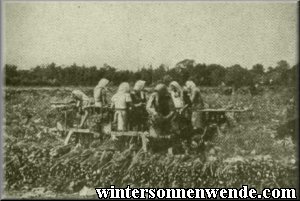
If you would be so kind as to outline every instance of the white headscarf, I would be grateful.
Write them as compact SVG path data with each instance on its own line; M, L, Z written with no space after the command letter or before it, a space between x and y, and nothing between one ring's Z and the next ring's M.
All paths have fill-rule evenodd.
M138 80L135 84L133 89L137 91L140 91L144 88L146 81L142 80Z
M183 89L178 82L174 81L173 81L168 85L171 86L175 87L178 91L182 91Z
M117 93L129 93L130 89L130 86L128 82L122 82L119 86Z
M106 87L109 82L109 80L105 78L103 78L98 82L98 86L97 84L96 88L102 88Z
M76 89L71 92L71 93L77 97L79 97L83 95L84 93L80 90Z
M84 100L89 100L89 98L85 93L80 90L76 89L77 90L74 90L71 92L73 96L74 96L79 99Z
M104 89L107 85L109 82L109 80L104 78L102 78L98 83L98 84L94 89L94 97L95 103L98 107L101 103L101 93L102 89Z
M192 81L187 81L186 83L186 87L189 89L197 87L196 86L196 84Z

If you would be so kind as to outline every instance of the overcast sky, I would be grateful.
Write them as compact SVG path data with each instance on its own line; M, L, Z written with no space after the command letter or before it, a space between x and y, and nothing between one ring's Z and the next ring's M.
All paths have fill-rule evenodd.
M135 70L143 65L147 66L151 64L155 67L163 63L172 67L178 62L184 59L194 59L197 63L218 64L229 66L237 63L249 69L256 63L261 63L266 67L275 65L280 60L286 60L292 65L297 64L297 6L296 2L282 3L265 3L259 2L245 3L237 2L227 3L215 2L211 3L197 2L110 2L88 2L80 3L74 2L31 2L21 3L5 2L4 27L4 55L5 63L14 64L21 68L29 69L38 65L54 62L59 65L69 65L74 63L89 66L95 65L99 67L106 63L119 69L130 69Z

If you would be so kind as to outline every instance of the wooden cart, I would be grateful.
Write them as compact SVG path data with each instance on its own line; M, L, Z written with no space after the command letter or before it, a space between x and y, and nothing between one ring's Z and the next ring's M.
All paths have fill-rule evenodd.
M88 126L85 126L88 128L84 128L68 127L66 123L64 128L63 128L62 132L67 133L64 143L66 145L70 144L70 139L74 136L80 144L87 146L95 139L95 136L107 136L113 139L116 139L120 137L127 137L130 139L137 138L141 143L142 147L141 147L144 151L148 151L148 146L149 140L154 138L158 140L161 139L171 139L171 135L159 136L151 129L145 132L137 131L117 131L113 130L112 121L112 112L109 107L101 108L92 105L84 108L85 109L89 110L90 114L86 122ZM204 136L207 134L207 130L212 127L216 128L218 134L221 134L220 130L220 126L225 123L231 124L227 117L231 115L233 119L238 113L250 111L251 110L244 110L226 109L220 108L222 109L204 109L200 110L204 129L202 136ZM64 104L54 104L53 108L54 107L63 110L66 120L68 117L67 112L73 108ZM92 122L97 126L96 128L92 128L88 125ZM103 123L104 118L107 122ZM97 122L93 122L96 118Z

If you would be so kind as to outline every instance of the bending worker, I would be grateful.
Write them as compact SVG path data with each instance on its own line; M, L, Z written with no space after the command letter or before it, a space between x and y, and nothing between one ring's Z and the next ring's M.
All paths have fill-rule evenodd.
M82 128L87 118L89 113L87 109L84 107L88 107L90 105L91 101L89 97L83 92L80 90L73 90L71 94L72 99L76 101L76 106L79 110L79 112L81 115L81 121L79 127L80 128ZM82 114L83 112L83 116Z
M151 127L154 129L156 135L166 135L169 133L171 126L171 118L173 117L175 109L173 102L171 98L167 89L166 85L162 84L158 84L155 88L154 91L149 98L146 108L150 116Z

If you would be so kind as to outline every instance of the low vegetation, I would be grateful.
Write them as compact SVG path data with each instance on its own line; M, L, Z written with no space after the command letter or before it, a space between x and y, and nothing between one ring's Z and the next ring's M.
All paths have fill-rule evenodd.
M277 129L287 121L287 107L291 98L294 98L294 92L291 88L273 89L267 89L256 96L252 96L246 93L236 93L234 97L223 94L215 88L202 88L203 98L210 107L253 108L252 112L241 116L232 128L223 128L222 133L206 145L206 149L200 153L173 155L165 153L147 153L129 147L123 151L118 151L119 142L112 142L108 139L104 142L99 140L92 142L89 149L72 144L63 146L63 136L51 130L60 116L53 115L49 104L53 100L64 100L69 94L71 89L59 88L31 89L10 88L5 90L4 145L4 177L6 194L17 198L16 190L27 193L27 197L37 197L37 193L28 193L38 188L43 188L43 196L56 197L58 192L61 198L69 197L83 188L106 187L113 185L123 187L130 185L134 187L232 187L240 188L242 184L259 189L266 188L297 188L297 162L296 143L291 136L278 136ZM92 88L82 88L91 97Z

